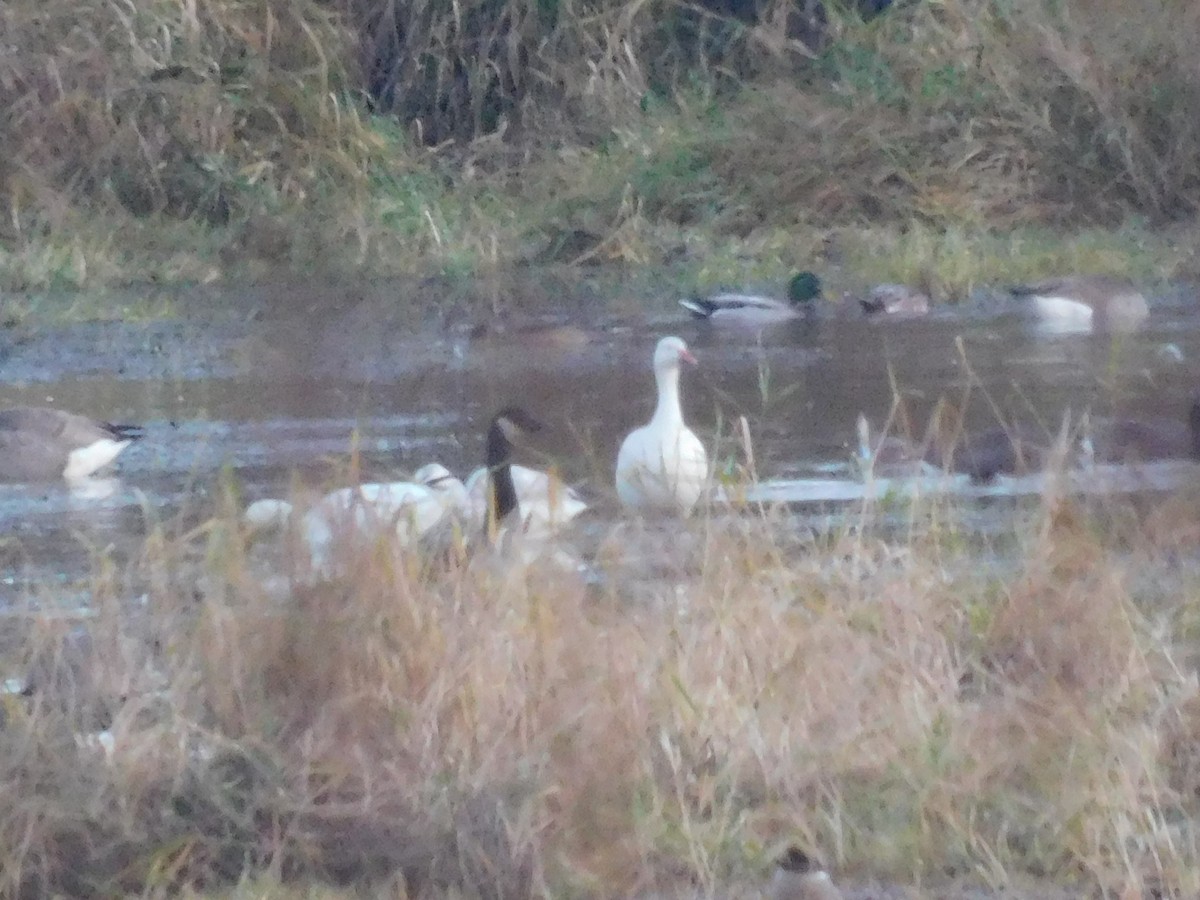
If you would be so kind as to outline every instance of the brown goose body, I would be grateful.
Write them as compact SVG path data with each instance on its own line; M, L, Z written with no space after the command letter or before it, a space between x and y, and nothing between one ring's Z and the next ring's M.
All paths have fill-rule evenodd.
M1117 276L1095 275L1073 275L1009 288L1012 295L1030 298L1040 319L1047 324L1072 330L1113 331L1129 331L1137 327L1149 315L1149 307L1144 296L1129 279Z
M133 441L141 437L141 429L136 426L107 423L78 414L46 407L16 407L0 411L0 482L27 482L86 478L110 463Z

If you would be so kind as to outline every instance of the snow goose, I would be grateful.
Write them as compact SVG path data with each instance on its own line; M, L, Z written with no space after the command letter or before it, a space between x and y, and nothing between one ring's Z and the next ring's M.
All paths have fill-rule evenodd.
M465 496L462 485L441 465L426 466L419 474L426 481L373 483L339 489L325 495L296 521L294 504L284 500L266 499L249 504L242 519L252 532L296 526L314 575L328 576L334 573L333 556L336 548L346 542L360 544L393 537L403 545L409 545L438 525L451 511L463 504Z
M0 482L45 481L63 478L72 481L84 479L110 463L133 441L141 437L141 427L107 423L82 415L46 407L16 407L0 411Z
M621 445L616 464L616 485L619 498L626 506L636 510L671 512L685 516L690 513L704 491L708 476L707 454L698 437L686 426L681 409L679 383L681 362L697 363L683 340L677 337L665 337L658 342L653 358L657 395L657 406L649 423L631 432Z
M1071 332L1106 331L1127 331L1136 328L1148 315L1149 309L1145 297L1128 279L1115 276L1082 276L1078 275L1046 280L1032 284L1016 286L1008 289L1014 296L1030 298L1040 320L1048 327L1056 331Z
M819 277L811 272L801 272L791 278L788 287L788 297L786 301L764 296L736 293L721 293L706 297L691 297L679 301L680 305L692 313L694 318L708 320L718 323L738 324L752 326L764 326L784 322L807 314L811 309L812 301L821 295L821 283Z

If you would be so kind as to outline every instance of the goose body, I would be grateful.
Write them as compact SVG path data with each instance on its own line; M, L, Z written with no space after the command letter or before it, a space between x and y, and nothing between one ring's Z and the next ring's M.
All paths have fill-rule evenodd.
M623 441L616 461L616 486L618 495L623 504L631 509L688 515L702 496L708 479L708 460L703 444L684 422L680 400L679 383L681 362L696 364L684 341L677 337L666 337L658 342L653 359L657 393L656 409L649 423L631 432Z
M521 517L527 521L536 520L539 526L553 530L561 527L588 508L575 490L550 473L511 463L509 468L517 496ZM468 514L474 519L480 519L486 513L488 497L488 468L482 467L472 472L465 484Z
M82 415L46 407L17 407L0 411L0 482L47 481L62 478L72 481L86 478L111 463L131 443L141 437L141 427L108 423Z
M1015 296L1029 298L1040 321L1051 330L1067 332L1108 331L1125 331L1134 329L1148 316L1149 310L1145 297L1128 279L1115 276L1068 276L1014 287L1009 290Z
M793 277L789 283L787 301L759 295L739 293L721 293L706 297L691 297L679 301L681 306L691 312L694 318L710 320L716 323L741 324L751 326L764 326L787 321L806 314L811 309L811 302L821 294L820 279L812 272L802 272Z
M881 284L872 288L866 297L859 300L860 306L867 315L906 317L923 315L929 312L930 302L926 294L914 288L901 284Z
M843 895L833 882L828 873L797 848L790 848L778 862L767 892L767 897L771 900L843 900Z
M431 484L411 482L371 483L339 489L328 493L296 520L294 506L289 501L274 499L259 500L247 507L242 519L252 531L295 526L314 573L331 575L334 550L341 542L366 543L381 539L397 540L402 545L409 545L438 525L449 513L463 502L462 485L455 479L445 484ZM450 475L442 466L436 466L443 473Z
M489 427L485 448L486 494L483 535L492 552L489 559L505 568L515 566L521 568L537 562L546 562L564 571L582 572L587 568L553 540L561 524L524 513L511 461L513 442L519 438L540 430L542 425L518 407L507 407L496 414Z

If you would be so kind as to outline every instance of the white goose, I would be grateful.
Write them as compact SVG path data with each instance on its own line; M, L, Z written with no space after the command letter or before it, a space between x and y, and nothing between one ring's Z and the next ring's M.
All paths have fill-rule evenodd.
M409 545L438 525L450 512L466 503L463 485L442 466L433 463L418 472L422 482L371 483L334 490L306 511L298 523L298 534L307 552L313 574L326 577L333 573L333 551L339 541L368 542L392 535L403 545ZM252 533L292 525L295 511L292 502L276 499L263 499L250 504L242 518Z
M701 441L685 424L680 403L679 380L681 362L697 363L683 340L677 337L665 337L658 342L653 358L657 392L657 406L649 423L631 432L621 445L616 464L616 485L619 498L626 506L636 510L670 512L685 516L689 514L703 494L708 477L707 454Z

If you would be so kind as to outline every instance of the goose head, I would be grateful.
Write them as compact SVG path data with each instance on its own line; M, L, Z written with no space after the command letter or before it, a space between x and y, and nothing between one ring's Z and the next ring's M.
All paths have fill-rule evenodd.
M653 360L655 373L678 372L683 361L693 365L697 364L697 360L688 349L687 345L680 337L663 337L657 344Z
M802 306L821 296L822 286L819 277L811 271L804 271L798 273L791 278L788 284L788 298L795 306Z
M499 523L519 508L519 503L510 468L513 445L526 435L538 432L542 427L538 421L519 407L509 406L499 411L490 422L485 443L485 459L489 482L489 499L485 527L489 532Z

